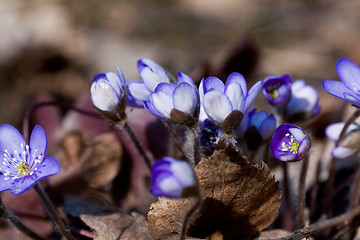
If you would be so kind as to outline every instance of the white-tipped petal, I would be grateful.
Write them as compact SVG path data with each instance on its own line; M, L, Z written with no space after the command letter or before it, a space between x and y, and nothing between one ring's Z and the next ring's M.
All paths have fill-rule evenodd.
M196 90L192 86L187 83L180 83L176 88L174 92L173 97L174 108L175 108L180 111L188 114L192 116L195 111L196 107L198 103Z
M131 96L137 100L148 101L150 100L150 96L151 92L148 90L143 81L132 81L128 82L128 87L129 93Z
M204 97L204 104L203 102L204 109L209 118L218 123L223 123L223 122L228 115L232 112L232 106L230 101L226 95L217 91L211 91L207 93L206 93Z
M166 95L165 93L161 92L158 92L151 94L150 98L152 103L157 110L166 118L170 118L170 113L173 107L173 103L172 96Z
M235 82L232 83L227 85L226 84L225 93L229 99L233 107L233 110L237 110L242 111L245 103L246 97L243 92L242 89L242 88L239 83Z
M117 94L113 88L111 87L107 81L103 79L99 79L98 81L93 83L91 87L91 96L93 104L99 109L103 111L112 111L116 108L119 103L122 96L122 92L121 91L119 96Z
M256 83L251 87L251 88L248 93L243 111L243 113L246 113L250 108L260 92L262 88L263 82L264 81L260 81Z

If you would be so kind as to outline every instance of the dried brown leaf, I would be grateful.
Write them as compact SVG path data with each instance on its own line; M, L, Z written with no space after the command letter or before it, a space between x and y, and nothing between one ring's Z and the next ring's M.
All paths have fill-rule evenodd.
M85 224L89 226L95 235L94 240L101 240L123 239L136 240L150 240L151 238L147 232L145 224L145 217L137 213L128 214L120 211L113 207L109 206L96 204L80 198L70 196L66 196L65 200L64 211L73 216L79 217Z
M104 187L110 183L118 173L120 169L122 154L122 148L114 133L105 133L100 135L89 141L85 141L80 133L75 132L66 136L61 143L61 153L58 159L61 163L66 175L66 173L74 178L81 178L87 182L90 187L96 188L100 188ZM63 176L64 179L69 176Z
M223 150L215 151L211 157L202 159L195 169L204 194L204 199L201 208L193 215L188 232L189 236L203 238L213 233L217 230L222 233L224 239L240 239L249 237L258 233L270 225L277 218L281 200L281 192L278 185L269 169L265 164L261 167L257 165L251 165L247 159L243 158L236 152L227 153ZM151 210L148 214L147 224L149 232L154 239L162 239L180 231L183 216L190 207L191 203L189 199L178 200L159 198L159 201L153 204Z

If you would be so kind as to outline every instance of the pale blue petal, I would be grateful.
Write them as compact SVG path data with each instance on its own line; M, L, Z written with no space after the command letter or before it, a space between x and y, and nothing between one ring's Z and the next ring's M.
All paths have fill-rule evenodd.
M37 179L38 180L39 180L46 177L57 174L60 170L60 165L58 161L55 158L51 157L47 157L43 160L44 161L37 166L37 170L35 170L33 175L35 175Z
M144 101L144 108L149 112L161 118L166 119L154 106L151 102L152 101Z
M229 85L235 83L239 84L241 87L241 88L243 95L246 95L247 91L247 86L245 78L240 73L234 72L228 76L228 77L225 84L225 90L228 86Z
M18 195L23 193L27 191L36 183L35 176L27 176L14 180L14 184L11 186L10 191L11 189L11 194L16 195Z
M14 154L15 150L17 153L21 153L26 145L26 143L23 137L19 131L15 128L13 126L6 124L2 124L4 125L0 125L0 151L3 152L7 152L4 150L8 150L9 154Z
M177 76L178 78L178 84L182 83L183 82L187 83L194 87L195 89L195 85L192 79L187 75L185 73L179 72Z
M336 66L336 70L338 75L347 88L351 89L352 90L357 93L359 93L360 87L360 69L358 65L349 59L345 58L340 58L337 63Z
M255 83L251 88L248 93L248 96L247 96L244 108L243 113L246 113L250 108L260 92L262 87L263 81L258 81L260 82Z
M213 90L223 93L224 93L224 88L225 88L224 84L219 78L215 77L208 77L207 79L203 81L203 90L204 94L205 94L210 91L214 91Z
M41 155L41 156L39 159L41 162L42 160L46 154L47 144L47 138L46 134L44 130L40 125L36 125L33 130L31 134L30 141L30 153L32 160L33 160Z
M203 102L204 109L210 119L218 123L223 123L223 122L228 115L232 112L232 106L230 101L226 95L217 91L211 91L207 93L206 93L204 97L204 104Z
M358 96L355 92L351 94L347 93L344 93L344 97L346 101L347 101L353 105L358 106L356 107L360 107L360 96Z
M156 92L152 94L151 94L150 98L152 103L159 113L165 117L166 118L170 118L170 113L173 108L173 103L172 96L170 96L162 92Z
M241 88L240 84L238 82L234 81L232 82L234 83L228 84L225 87L225 93L229 99L232 105L233 109L233 110L237 110L241 111L243 110L246 98L246 96Z
M150 96L151 92L148 90L143 81L131 81L127 83L128 90L130 95L135 99L138 100L146 101L150 100Z
M331 153L333 157L337 158L338 159L346 158L352 155L357 154L355 153L359 150L355 149L347 148L341 146L337 146L339 147L334 148Z
M197 106L198 102L197 97L197 93L194 87L187 83L183 82L178 85L175 90L173 96L173 100L174 108L175 108L180 111L186 113L190 115L193 115Z
M346 101L345 96L344 98L344 93L353 94L354 94L353 91L352 91L345 86L343 82L330 80L324 80L323 82L322 80L322 85L325 91L332 95L342 99Z

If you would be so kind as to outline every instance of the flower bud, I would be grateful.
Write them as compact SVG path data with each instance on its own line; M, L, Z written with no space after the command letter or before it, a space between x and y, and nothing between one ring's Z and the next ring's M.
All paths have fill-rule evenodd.
M276 130L273 136L272 141L270 145L270 149L275 158L280 159L278 160L286 162L295 161L299 161L305 156L308 151L310 147L310 141L309 139L301 128L297 126L289 124L281 124Z
M105 73L107 74L101 73L97 74L94 78L91 87L91 96L94 107L105 117L111 120L116 121L121 120L124 116L124 111L126 104L127 92L125 79L120 69L116 68L118 74L111 72Z
M156 88L154 92L150 96L150 101L144 101L144 105L147 110L157 116L171 121L172 123L177 124L192 126L196 123L199 113L199 106L198 93L195 85L190 77L185 74L180 72L178 75L178 81L177 85L170 83L160 83Z
M164 157L154 162L156 163L152 166L151 181L153 186L150 190L153 195L157 196L161 196L171 198L181 198L193 196L197 195L199 190L196 178L194 171L189 164L184 161L179 160L169 157Z
M240 124L243 117L248 111L261 89L262 83L261 81L256 83L248 92L247 89L247 85L244 77L240 74L235 72L229 75L225 84L219 79L215 77L209 77L201 81L199 91L201 104L200 115L200 120L203 120L204 111L210 120L211 120L223 130L226 135L233 135Z
M240 126L240 129L243 135L244 139L248 146L249 150L257 150L263 143L269 139L275 131L276 127L276 120L273 114L270 115L265 111L256 112L256 109L252 109L248 114L246 114Z
M265 79L264 82L262 89L263 94L268 103L276 107L281 107L285 105L290 101L291 95L291 85L292 81L289 75L278 76L271 76Z

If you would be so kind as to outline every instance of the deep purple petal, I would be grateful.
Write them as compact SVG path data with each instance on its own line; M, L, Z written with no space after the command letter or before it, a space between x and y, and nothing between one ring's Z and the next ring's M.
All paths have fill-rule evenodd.
M46 177L57 174L60 170L60 165L58 161L55 158L51 157L47 157L43 160L44 161L37 166L37 170L34 171L34 175L36 176L37 180L39 180Z
M338 75L347 88L348 88L352 90L357 93L359 93L360 87L360 69L358 65L349 59L345 58L340 58L336 64L336 70Z
M15 150L18 153L22 153L24 150L25 145L26 147L26 142L21 134L17 129L12 126L7 124L2 124L4 125L0 125L0 151L4 153L6 149L10 154L14 154Z
M36 125L33 130L31 134L30 141L30 152L31 158L36 158L40 156L40 161L43 159L46 154L47 146L47 138L46 134L44 130L40 125Z
M10 189L12 194L14 195L18 195L23 193L27 191L36 183L35 176L27 176L14 180L14 184L12 185Z

